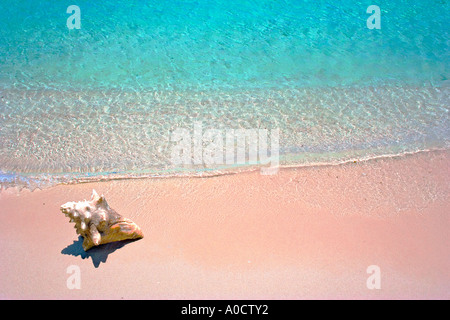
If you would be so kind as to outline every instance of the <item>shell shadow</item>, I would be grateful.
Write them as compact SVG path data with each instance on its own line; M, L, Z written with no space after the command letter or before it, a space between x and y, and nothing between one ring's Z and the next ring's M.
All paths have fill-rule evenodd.
M109 243L97 246L92 248L86 252L82 246L83 241L83 237L79 236L78 240L74 241L73 243L62 250L61 254L77 256L81 256L82 259L91 258L95 268L98 268L101 263L105 263L109 255L110 254L126 245L139 239L126 240Z

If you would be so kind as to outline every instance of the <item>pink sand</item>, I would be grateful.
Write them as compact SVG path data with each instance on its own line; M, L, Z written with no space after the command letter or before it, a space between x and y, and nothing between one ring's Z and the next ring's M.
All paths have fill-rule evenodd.
M275 299L326 298L349 299L450 299L450 293L450 178L450 152L428 152L414 155L334 166L285 169L273 176L263 176L256 172L208 178L126 180L58 186L32 192L9 189L0 193L0 298L57 298L80 299L106 298L195 299ZM108 254L100 250L92 257L84 258L76 253L76 235L73 226L59 210L61 203L89 198L93 188L104 194L111 207L140 225L145 235L144 239L127 244ZM365 271L369 265L378 265L381 271L381 289L369 290L365 284L370 275ZM81 271L81 289L67 289L67 268L72 265L79 266Z

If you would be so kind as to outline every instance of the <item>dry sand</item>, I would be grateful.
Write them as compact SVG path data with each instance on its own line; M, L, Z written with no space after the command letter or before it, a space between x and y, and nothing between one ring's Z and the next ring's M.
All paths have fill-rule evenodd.
M208 178L186 178L125 180L57 186L43 190L30 191L4 190L0 193L0 298L56 298L83 299L100 298L201 299L255 299L342 298L346 299L419 298L450 299L450 293L450 168L450 153L443 151L333 166L283 169L277 175L267 176L254 172ZM111 207L133 220L144 230L145 239L97 248L85 254L72 226L58 208L62 203L90 198L92 188L104 194ZM369 290L365 284L370 275L366 272L369 265L379 265L381 273L381 288ZM72 264L80 268L81 289L67 289L68 269Z

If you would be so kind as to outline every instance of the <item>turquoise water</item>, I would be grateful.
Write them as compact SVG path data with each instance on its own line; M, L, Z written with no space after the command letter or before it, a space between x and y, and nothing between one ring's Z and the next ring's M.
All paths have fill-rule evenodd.
M280 129L280 165L308 165L449 147L449 53L448 14L450 5L448 1L376 1L381 10L381 29L368 30L366 9L372 1L105 1L17 1L3 0L0 5L0 153L0 179L3 186L18 185L38 186L86 178L147 175L156 176L181 173L216 172L228 166L179 166L171 163L172 135L177 128L192 129L195 122L202 121L203 127L221 130L243 128ZM69 30L66 25L68 5L79 5L81 12L81 29Z

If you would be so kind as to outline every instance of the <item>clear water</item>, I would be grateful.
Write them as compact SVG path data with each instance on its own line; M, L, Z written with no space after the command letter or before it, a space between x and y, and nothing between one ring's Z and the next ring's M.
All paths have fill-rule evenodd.
M450 144L449 103L449 1L377 1L381 11L381 30L368 30L366 9L373 1L297 1L291 0L139 1L22 1L2 0L0 5L0 183L4 186L18 185L33 187L90 178L160 176L222 171L228 166L177 166L170 161L171 135L176 128L193 128L194 122L201 121L205 129L247 128L280 129L281 165L311 165L439 148L448 148ZM68 5L77 4L81 10L81 30L69 30L66 25Z

